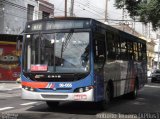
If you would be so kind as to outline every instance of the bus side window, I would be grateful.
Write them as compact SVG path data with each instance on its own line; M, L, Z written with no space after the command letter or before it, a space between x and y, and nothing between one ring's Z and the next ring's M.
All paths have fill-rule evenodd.
M134 58L133 46L133 42L128 39L127 44L128 55L128 59L131 60L135 59Z
M105 40L105 35L96 33L94 37L94 60L95 64L100 65L97 67L102 67L104 64L106 56Z
M137 61L138 61L138 46L136 42L133 43L134 56L134 60Z
M115 60L116 58L116 45L114 41L114 37L113 34L112 34L109 32L108 31L106 37L107 35L107 40L106 38L107 42L107 47L108 55L108 59Z
M121 51L120 38L119 36L115 36L115 45L116 51L115 55L116 53L116 58L117 60L121 59L120 53Z
M142 61L142 44L140 43L138 43L138 60L141 61Z
M143 43L142 46L142 50L141 48L142 54L142 60L145 61L147 60L146 47Z
M127 45L125 40L121 39L121 54L120 52L121 58L122 60L126 60L127 58Z
M138 55L139 53L138 57L139 61L142 61L143 59L143 52L142 43L138 43Z

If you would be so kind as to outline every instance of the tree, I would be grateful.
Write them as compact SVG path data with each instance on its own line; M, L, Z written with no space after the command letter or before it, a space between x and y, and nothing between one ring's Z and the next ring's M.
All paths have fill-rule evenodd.
M126 8L128 10L129 14L132 19L138 18L139 20L140 21L146 24L150 22L151 22L154 30L157 30L157 28L160 28L160 0L115 0L116 2L115 1L115 6L119 9Z

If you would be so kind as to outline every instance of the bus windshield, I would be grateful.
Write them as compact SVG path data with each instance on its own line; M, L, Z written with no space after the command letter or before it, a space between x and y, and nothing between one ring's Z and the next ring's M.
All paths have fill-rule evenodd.
M26 35L25 48L25 58L24 58L26 66L24 65L25 72L44 71L54 73L69 73L88 72L89 70L89 33L87 32L80 32L78 33L71 32L67 33L56 33L48 34L44 33L36 34L30 34Z

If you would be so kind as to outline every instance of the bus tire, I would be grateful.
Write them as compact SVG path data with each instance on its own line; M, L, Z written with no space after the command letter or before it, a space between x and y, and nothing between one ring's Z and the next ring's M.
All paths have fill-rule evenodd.
M100 104L99 103L100 109L104 110L108 109L112 98L113 98L113 89L112 91L113 87L112 83L109 83L106 88L104 95L104 100L99 102Z
M46 103L48 106L48 107L53 109L59 106L59 102L53 101L46 101Z
M128 94L128 96L130 99L134 99L137 98L138 94L138 79L135 80L134 91Z

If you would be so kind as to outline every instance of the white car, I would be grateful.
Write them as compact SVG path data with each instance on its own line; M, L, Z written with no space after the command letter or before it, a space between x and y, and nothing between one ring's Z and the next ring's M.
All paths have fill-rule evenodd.
M152 72L149 70L147 72L147 76L150 77L151 77Z
M160 69L157 69L153 71L151 75L151 82L160 81Z

